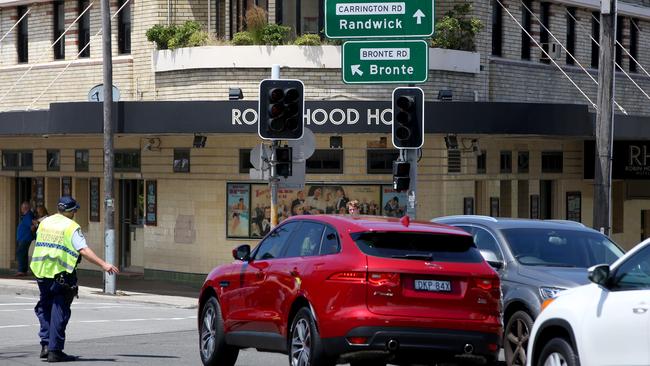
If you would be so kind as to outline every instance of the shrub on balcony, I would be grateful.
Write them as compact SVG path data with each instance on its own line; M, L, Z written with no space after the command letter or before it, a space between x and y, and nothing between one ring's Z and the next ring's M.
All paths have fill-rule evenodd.
M289 37L291 31L290 27L277 24L269 24L262 30L262 43L266 45L275 46L286 44Z
M256 44L251 33L252 32L245 31L243 32L239 32L234 34L232 39L231 42L232 45L252 45Z
M166 26L160 25L155 25L146 32L147 39L152 42L155 42L157 47L159 50L180 48L185 47L193 47L206 45L208 42L208 36L207 32L203 31L200 23L193 21L186 21L184 24L179 26L175 25Z
M305 34L295 39L297 40L294 41L294 45L301 46L318 46L322 44L322 42L320 36L316 34Z
M470 15L472 11L472 5L469 3L455 5L453 9L447 12L443 18L436 23L435 32L431 42L432 47L469 51L476 51L475 40L476 35L482 30L483 26L482 22L476 17Z
M245 18L246 24L246 30L251 36L253 40L254 44L262 44L263 31L267 27L268 23L268 15L267 11L262 8L258 6L253 6L247 10Z

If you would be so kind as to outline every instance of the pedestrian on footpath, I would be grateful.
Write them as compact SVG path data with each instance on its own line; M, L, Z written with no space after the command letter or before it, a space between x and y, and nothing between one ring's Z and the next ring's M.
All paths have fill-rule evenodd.
M355 216L359 216L360 212L360 208L359 201L355 199L356 200L349 201L347 205L349 214Z
M119 272L116 267L103 261L88 247L79 225L73 220L75 213L80 207L71 196L62 196L59 201L57 208L58 214L50 216L41 222L37 231L35 248L30 268L36 277L40 292L40 299L35 308L35 312L40 322L41 358L47 358L47 362L58 362L75 361L76 357L67 355L63 352L65 340L65 330L71 315L71 306L73 299L78 293L76 269L82 257L95 264L111 275Z
M27 275L29 247L34 239L34 228L33 223L34 217L32 212L30 203L26 201L21 204L20 212L21 210L21 215L17 229L16 236L17 243L16 252L16 258L18 266L18 270L16 276L22 277Z

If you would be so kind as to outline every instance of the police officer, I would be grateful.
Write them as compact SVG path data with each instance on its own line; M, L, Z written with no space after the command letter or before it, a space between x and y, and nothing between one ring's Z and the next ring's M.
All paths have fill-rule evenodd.
M75 357L67 355L63 352L65 337L65 330L71 315L71 303L78 290L77 285L76 268L82 257L99 266L107 273L114 274L119 272L117 268L99 258L88 246L78 224L72 220L76 212L80 207L71 196L62 196L58 204L58 213L43 220L39 226L37 232L36 243L30 267L36 277L40 292L40 299L36 306L35 311L40 323L41 358L47 358L47 362L56 362L75 361Z

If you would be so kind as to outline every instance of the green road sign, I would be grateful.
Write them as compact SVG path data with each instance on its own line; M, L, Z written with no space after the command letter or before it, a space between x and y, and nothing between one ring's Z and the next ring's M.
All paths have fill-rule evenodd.
M428 37L432 35L434 30L434 0L325 0L325 33L328 38L387 38Z
M411 83L423 83L427 81L428 75L428 65L429 47L427 41L417 40L402 40L400 41L352 41L344 43L342 55L342 70L343 82L350 84Z

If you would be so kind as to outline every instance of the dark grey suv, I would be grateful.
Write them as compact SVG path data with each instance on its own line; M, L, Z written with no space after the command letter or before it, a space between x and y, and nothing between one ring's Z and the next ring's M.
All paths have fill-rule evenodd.
M432 220L433 222L460 227L472 234L476 244L484 257L497 271L501 278L504 306L504 335L503 346L507 365L525 365L528 338L534 320L541 311L541 305L544 300L554 297L559 291L588 283L587 268L602 263L610 264L623 255L623 251L606 236L577 222L558 220L539 220L496 218L484 216L449 216Z

